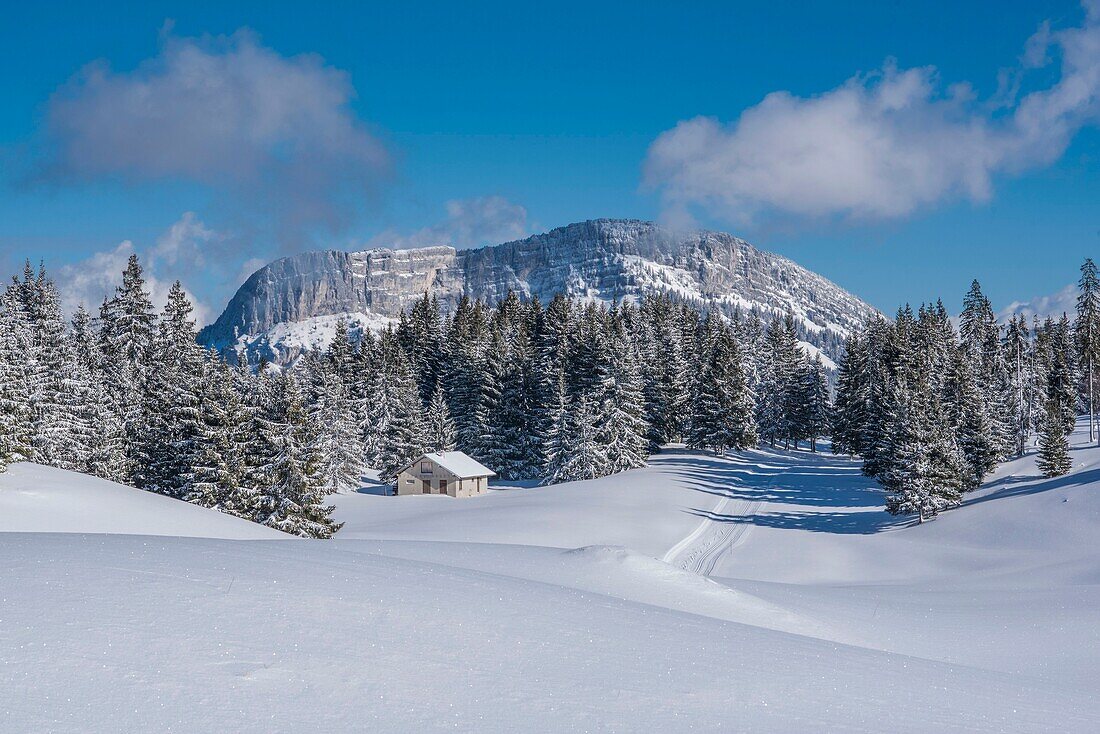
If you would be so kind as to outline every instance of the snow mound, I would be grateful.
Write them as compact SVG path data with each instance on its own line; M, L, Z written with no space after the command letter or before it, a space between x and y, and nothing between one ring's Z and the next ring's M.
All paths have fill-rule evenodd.
M87 475L29 463L16 463L0 474L0 532L45 533L95 533L237 539L284 539L292 537L281 532L212 510Z

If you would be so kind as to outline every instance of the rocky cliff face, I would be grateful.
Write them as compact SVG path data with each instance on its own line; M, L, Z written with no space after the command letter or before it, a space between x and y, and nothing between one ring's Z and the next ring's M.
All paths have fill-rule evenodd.
M356 328L371 328L399 315L426 292L437 295L445 309L452 308L463 294L493 302L513 290L525 297L538 296L544 303L558 293L610 302L663 291L695 305L719 308L726 312L755 310L763 316L793 312L805 339L833 357L846 333L877 312L872 307L829 281L780 256L761 251L729 234L708 231L676 232L649 222L630 220L597 220L573 224L522 240L474 250L433 247L405 250L378 249L361 252L311 252L279 260L255 272L240 288L218 320L200 333L200 342L223 350L240 349L278 361L293 359L302 350L322 345L331 335L334 316L346 314Z

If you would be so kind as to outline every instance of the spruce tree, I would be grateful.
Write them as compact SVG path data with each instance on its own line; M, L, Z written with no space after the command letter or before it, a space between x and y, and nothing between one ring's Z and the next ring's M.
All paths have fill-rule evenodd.
M19 291L16 287L9 287L0 299L0 470L13 462L34 461L34 413L28 364L33 360L31 333Z
M108 395L121 425L125 460L120 479L126 482L140 481L142 472L146 469L148 457L143 455L143 448L148 445L142 441L145 424L145 400L154 342L156 315L144 283L143 272L136 256L131 255L123 275L122 284L117 287L113 297L104 301L100 313L100 341L103 360L102 366Z
M544 483L549 484L595 479L607 474L607 460L604 452L598 443L596 423L596 417L590 407L587 397L582 393L571 406L564 411L561 428L555 441L557 448L551 461L550 469Z
M281 413L274 444L277 450L273 459L264 471L265 483L257 492L254 509L256 521L291 534L312 538L330 538L342 525L330 519L334 508L324 504L325 493L324 478L320 476L315 454L310 448L314 441L313 431L294 375L284 373L276 379L277 404Z
M809 440L811 452L817 452L817 439L830 434L830 420L831 408L828 382L824 365L818 353L814 358L806 364L802 374L801 396L802 408L800 418L803 437Z
M704 342L706 358L695 374L689 426L687 434L689 447L706 448L719 455L728 449L743 449L755 445L757 439L752 402L745 382L742 357L733 336L716 318L707 317L702 328L708 335Z
M1084 394L1087 400L1090 442L1096 440L1095 429L1096 418L1095 399L1096 381L1095 366L1100 357L1100 279L1097 275L1096 267L1091 258L1086 258L1081 267L1081 276L1078 284L1079 290L1076 306L1077 316L1074 327L1077 344L1077 352L1085 385Z
M456 445L456 435L453 422L451 418L442 387L437 385L431 397L427 411L426 431L427 439L426 449L433 452L445 452L454 450Z
M1072 466L1069 454L1069 448L1064 421L1061 416L1061 410L1056 400L1047 400L1044 418L1039 427L1039 449L1036 461L1037 466L1044 476L1054 477L1066 474L1071 470Z
M838 367L836 394L832 420L832 452L838 454L859 455L863 453L863 442L871 387L868 366L867 344L857 332L846 338L844 352Z

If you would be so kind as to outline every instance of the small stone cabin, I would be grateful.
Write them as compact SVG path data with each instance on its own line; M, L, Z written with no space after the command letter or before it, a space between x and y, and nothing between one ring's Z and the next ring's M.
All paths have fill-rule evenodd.
M489 478L497 475L494 472L459 450L443 452L426 453L397 475L397 495L420 494L446 494L452 497L470 497L487 491Z

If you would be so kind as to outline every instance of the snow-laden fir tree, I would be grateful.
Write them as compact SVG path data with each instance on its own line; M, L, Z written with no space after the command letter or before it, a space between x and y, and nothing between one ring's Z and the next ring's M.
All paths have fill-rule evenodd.
M499 373L499 381L496 386L487 386L482 392L484 402L481 409L486 418L486 429L480 440L471 447L476 457L504 479L524 479L537 477L542 462L537 440L535 400L536 392L536 380L532 373L533 363L526 331L523 327L514 325L510 328L498 321L493 331L486 362L490 374ZM511 332L510 345L507 340L505 329Z
M798 437L809 441L811 451L816 452L818 439L830 434L830 418L831 410L829 389L826 371L820 355L816 354L813 359L805 362L800 373L800 408L798 414Z
M0 470L14 462L34 460L34 412L28 364L33 360L31 333L26 314L16 288L10 286L0 298Z
M311 448L315 440L315 433L305 409L299 387L293 374L283 373L274 380L276 401L281 413L273 443L277 450L271 463L264 468L265 483L257 489L254 509L256 521L291 534L313 538L329 538L342 526L330 518L334 507L326 505L324 480L319 474L316 457Z
M593 405L597 408L597 439L605 450L607 473L614 473L644 466L648 453L648 425L645 420L643 405L644 399L635 350L624 329L612 318L608 325L610 333L602 342L603 350L599 357L605 364L601 372L604 378L598 389Z
M204 354L196 342L196 328L192 316L193 308L180 282L176 281L171 287L162 317L158 321L152 348L146 358L142 407L142 425L130 453L135 459L134 478L138 486L177 498L185 498L191 491L192 471L202 447L203 421L201 398L203 390Z
M939 512L960 504L964 471L962 457L942 413L928 390L923 389L920 376L906 375L893 382L890 388L889 411L890 461L880 480L889 494L886 501L887 509L891 514L916 514L919 522L935 517ZM910 377L916 382L907 382Z
M668 295L644 297L641 306L641 334L639 358L643 381L645 416L648 427L649 452L658 451L662 445L679 439L682 433L688 397L688 371L680 338L679 312Z
M1079 290L1076 306L1077 315L1074 325L1078 358L1084 383L1082 393L1085 398L1089 421L1090 441L1096 440L1095 429L1095 394L1097 387L1096 363L1100 360L1100 279L1097 274L1097 269L1091 258L1086 258L1080 269Z
M733 335L718 318L708 315L701 329L706 336L700 348L704 351L705 359L697 368L693 382L690 419L686 437L690 447L710 450L719 455L728 449L744 449L755 445L757 440L754 416L754 407L750 398L744 376L742 356Z
M355 490L360 486L366 467L364 461L364 451L359 432L359 423L356 407L350 398L348 388L337 372L337 365L330 363L322 366L317 377L319 393L311 408L311 418L317 428L317 436L312 448L316 454L320 473L326 490L332 494Z
M1064 430L1067 434L1072 431L1076 423L1078 390L1077 389L1076 349L1073 342L1072 330L1067 316L1063 314L1060 320L1055 324L1051 338L1052 360L1047 376L1047 397L1056 403L1063 421Z
M145 428L145 395L154 345L156 315L144 282L143 272L136 255L131 255L119 286L111 298L105 299L100 311L100 341L102 365L107 392L121 424L126 462L121 479L128 482L138 478L144 465L142 433Z
M974 380L970 359L965 349L956 349L952 360L946 385L945 400L947 408L947 419L955 432L957 441L967 467L963 485L965 489L973 489L980 485L986 475L994 469L998 460L998 451L994 439L994 428L988 414L988 403L982 399Z
M1038 436L1039 449L1036 461L1037 468L1041 471L1044 476L1051 477L1060 476L1068 473L1072 467L1069 451L1069 447L1064 422L1061 417L1060 407L1055 400L1051 399L1046 403L1045 416L1039 427Z
M544 483L548 484L595 479L608 474L606 455L597 438L596 420L586 395L582 393L563 411L561 424L551 441L553 453Z
M426 430L422 418L424 409L418 395L418 389L403 353L397 346L392 336L384 335L381 348L380 386L370 418L378 428L378 436L373 456L368 457L371 465L379 470L379 477L384 482L391 483L396 481L397 474L424 452L427 442Z
M249 416L243 400L244 387L237 384L233 370L214 354L207 356L203 366L203 389L200 403L201 435L191 469L186 501L248 519L254 514L254 492L246 483L246 455L249 450L248 441Z
M1016 415L1014 422L1014 456L1023 456L1028 438L1034 425L1032 418L1034 412L1033 405L1035 398L1032 389L1034 382L1032 377L1031 340L1026 319L1019 315L1013 315L1006 327L1003 348L1012 383L1011 389L1015 395Z
M805 356L798 342L793 316L789 314L783 319L774 319L766 332L764 345L765 357L764 375L761 381L760 394L757 406L757 424L760 435L774 446L781 440L788 449L794 435L795 417L798 407L798 375Z
M438 384L431 396L426 415L426 447L429 452L442 452L453 451L456 446L456 435L453 422L447 405L442 387Z
M859 455L863 453L864 432L867 419L868 404L871 397L871 388L868 369L868 356L866 343L859 333L855 333L846 338L844 352L838 366L836 394L832 420L832 452L838 454Z

